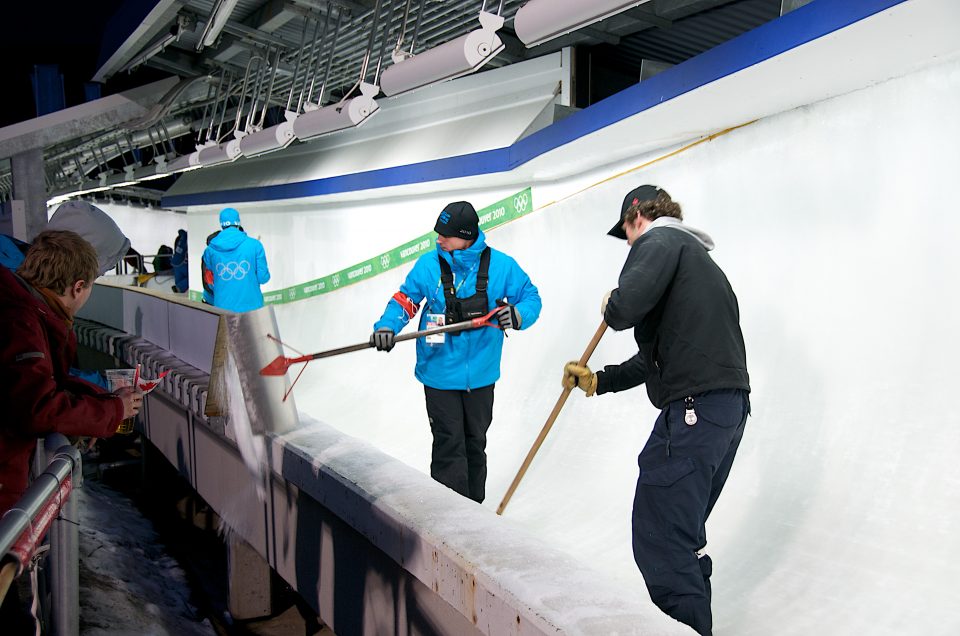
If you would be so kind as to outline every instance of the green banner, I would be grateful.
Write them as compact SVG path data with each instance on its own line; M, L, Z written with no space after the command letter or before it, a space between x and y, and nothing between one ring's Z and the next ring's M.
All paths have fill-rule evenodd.
M297 301L323 294L369 279L381 273L415 260L425 253L434 249L437 234L432 231L388 251L357 264L324 277L282 289L264 293L263 297L266 304L283 304ZM478 211L480 227L485 232L533 212L532 191L530 187ZM200 301L202 293L190 290L190 300Z

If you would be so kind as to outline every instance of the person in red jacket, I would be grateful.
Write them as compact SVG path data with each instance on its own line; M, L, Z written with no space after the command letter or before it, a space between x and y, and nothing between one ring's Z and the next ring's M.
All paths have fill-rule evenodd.
M70 365L75 362L77 343L72 329L73 315L87 302L99 270L97 255L92 246L73 231L45 231L37 236L16 273L0 266L0 403L4 404L4 412L0 419L0 516L14 506L27 487L30 459L39 437L52 431L71 436L111 437L123 420L139 413L143 394L131 387L110 394L93 384L69 374Z

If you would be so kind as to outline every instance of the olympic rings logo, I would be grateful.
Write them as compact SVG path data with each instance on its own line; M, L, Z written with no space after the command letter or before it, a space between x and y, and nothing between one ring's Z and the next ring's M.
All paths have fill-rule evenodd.
M382 254L380 259L381 268L384 269L388 268L391 260L389 254Z
M525 211L530 203L530 198L528 192L525 191L515 196L513 200L514 206L517 212L522 213Z
M332 280L332 284L334 287L338 287L340 282L340 277L339 273L333 275Z
M218 278L225 280L243 280L250 271L251 267L249 262L245 260L240 262L232 261L215 265Z

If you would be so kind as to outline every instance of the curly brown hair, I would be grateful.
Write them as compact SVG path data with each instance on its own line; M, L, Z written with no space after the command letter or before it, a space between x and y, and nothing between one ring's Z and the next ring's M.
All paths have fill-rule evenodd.
M78 281L84 281L84 287L90 286L97 277L99 269L97 254L91 244L74 232L62 230L49 230L40 233L34 240L17 272L25 280L35 287L48 289L57 294L63 294Z
M643 217L650 221L664 216L677 218L679 220L683 220L681 207L677 202L673 201L667 192L660 190L655 199L640 201L629 208L624 216L624 220L632 224L638 215Z

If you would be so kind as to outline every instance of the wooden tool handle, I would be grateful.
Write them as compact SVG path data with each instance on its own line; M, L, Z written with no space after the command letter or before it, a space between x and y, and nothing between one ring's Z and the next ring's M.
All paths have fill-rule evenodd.
M563 407L572 389L565 387L519 470L497 509L497 514L501 515L509 502L523 477L550 430ZM582 366L586 365L599 343L607 328L607 324L602 321L578 362Z

